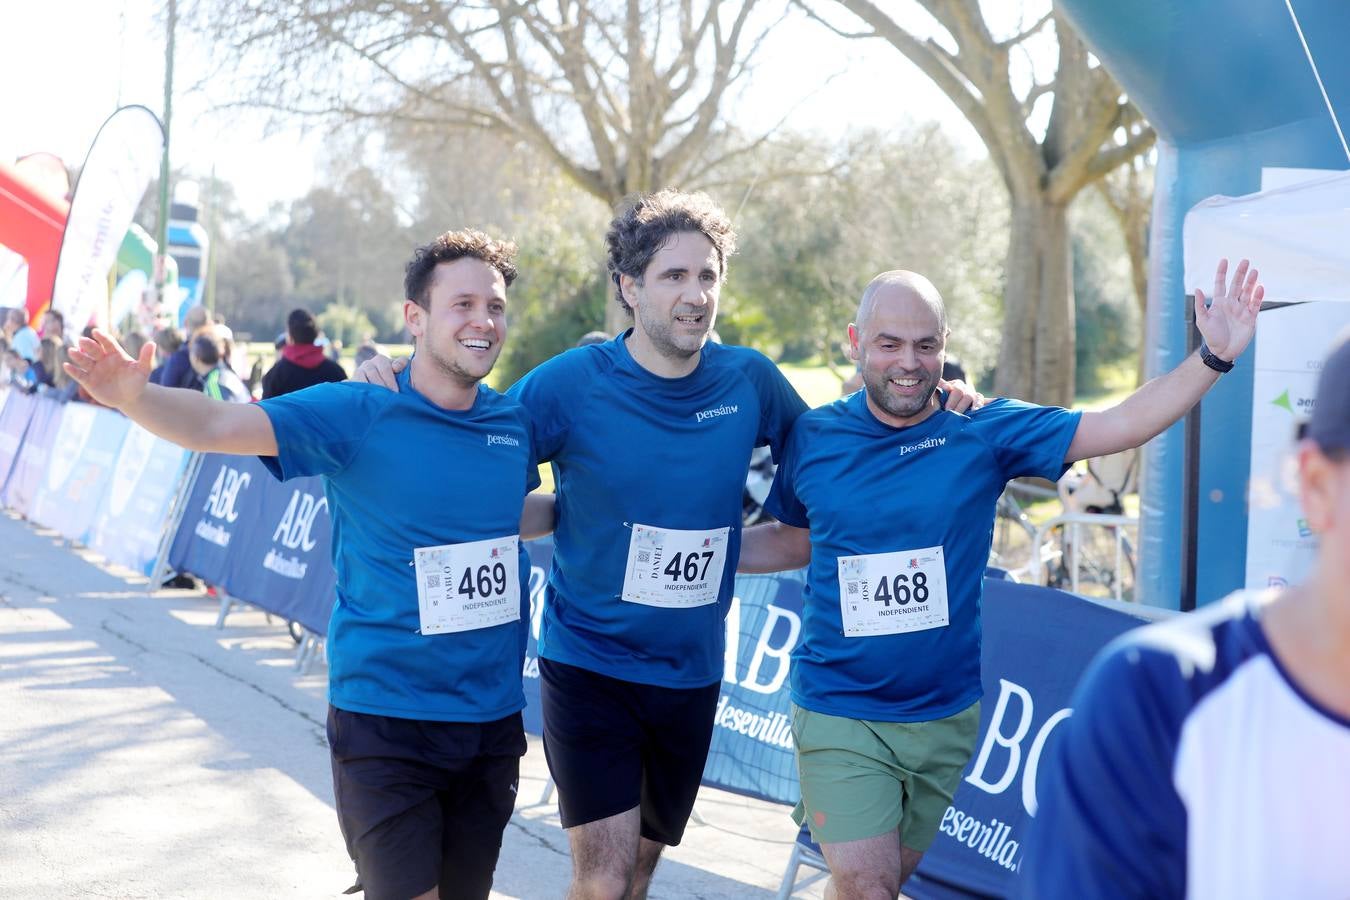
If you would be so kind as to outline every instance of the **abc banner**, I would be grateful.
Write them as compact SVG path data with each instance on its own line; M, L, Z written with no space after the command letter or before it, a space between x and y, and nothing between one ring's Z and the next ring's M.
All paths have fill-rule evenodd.
M1097 651L1119 634L1170 612L1110 602L1098 603L1052 589L986 579L982 610L983 628L981 726L976 750L950 806L944 813L936 840L925 854L915 879L906 883L906 895L924 900L952 895L944 887L979 896L1007 896L1011 890L1030 820L1035 815L1038 766L1055 739L1057 728L1072 715L1069 704L1075 684Z
M330 554L331 525L321 481L317 478L298 478L278 483L255 457L206 454L185 504L185 512L167 558L170 566L179 571L190 572L243 601L297 622L319 635L325 636L335 594L335 577Z
M1309 572L1317 545L1301 511L1298 493L1295 450L1297 425L1311 417L1321 363L1335 338L1350 325L1350 303L1308 302L1263 311L1256 338L1245 586L1253 589L1297 583Z

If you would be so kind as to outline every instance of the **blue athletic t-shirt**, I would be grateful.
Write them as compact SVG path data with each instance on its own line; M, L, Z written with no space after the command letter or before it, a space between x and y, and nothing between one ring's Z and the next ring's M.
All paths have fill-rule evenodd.
M337 575L337 597L327 633L331 704L344 710L412 719L477 722L497 720L524 708L521 674L529 618L528 555L520 549L521 619L515 622L455 633L421 635L414 549L492 539L517 534L525 494L539 485L528 417L520 404L482 385L470 410L443 410L412 389L407 370L399 376L399 392L356 382L326 383L260 402L275 431L280 456L262 460L277 478L322 475L332 523L332 556Z
M709 342L703 349L697 369L682 378L662 378L643 369L629 354L623 334L610 342L571 350L540 365L507 392L530 410L540 460L552 460L558 492L553 556L539 640L541 657L627 681L671 687L702 687L722 678L726 617L739 553L743 491L752 448L768 443L777 456L795 420L806 406L772 362L756 351ZM650 606L621 599L635 526L690 531L728 529L723 570L716 602L688 608Z
M801 640L792 655L791 694L797 706L832 715L878 721L927 721L955 714L981 697L979 615L983 575L990 549L997 500L1008 480L1024 475L1058 479L1081 414L1009 400L996 400L969 416L940 410L919 424L899 429L877 420L865 403L865 390L801 416L794 428L765 508L788 525L810 529L812 553L804 599ZM846 637L840 603L839 558L923 550L940 547L947 587L949 625L901 633ZM862 602L901 616L917 588L898 570L899 580L880 585ZM909 555L898 564L903 568L918 564Z

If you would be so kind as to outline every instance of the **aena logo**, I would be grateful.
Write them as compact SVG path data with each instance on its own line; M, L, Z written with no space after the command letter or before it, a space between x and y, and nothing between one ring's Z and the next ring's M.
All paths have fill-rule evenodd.
M213 517L233 524L238 518L238 513L235 507L240 491L251 482L251 473L242 473L228 466L222 466L218 473L204 508Z
M282 545L290 549L302 548L307 552L313 549L317 542L310 536L314 521L320 510L325 509L327 505L326 498L315 499L312 495L295 490L288 506L276 528L272 537L273 542L280 541Z

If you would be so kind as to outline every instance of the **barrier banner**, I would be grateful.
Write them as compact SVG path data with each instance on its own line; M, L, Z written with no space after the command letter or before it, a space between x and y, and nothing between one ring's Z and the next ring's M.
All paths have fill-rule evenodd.
M125 417L111 410L81 403L71 403L66 406L53 441L45 473L33 502L30 519L57 531L66 539L85 543L104 495L130 422Z
M925 855L916 876L906 883L905 894L921 900L958 895L1007 896L1011 891L1027 827L1036 810L1036 784L1039 761L1055 739L1056 728L1072 714L1068 705L1075 685L1093 656L1109 641L1125 631L1168 613L1125 604L1099 603L1047 588L985 579L982 613L984 634L982 664L984 688L979 741L953 800L942 818L938 836Z
M185 512L169 551L166 562L176 571L192 573L210 584L228 586L235 556L233 543L244 531L257 526L262 492L274 480L256 458L211 453L206 455L185 501ZM250 598L240 597L247 602L252 602Z
M90 529L87 543L109 560L149 575L156 559L160 542L180 480L192 453L153 435L133 422L127 433L112 471L110 483Z
M258 502L248 519L249 527L236 530L229 546L230 563L224 586L231 595L271 613L298 622L321 637L326 635L335 596L336 575L331 556L331 522L322 482L319 477L303 477L280 482L271 476L256 458L231 458L237 463L246 461Z
M805 570L775 575L738 575L735 580L735 593L726 620L726 653L721 693L715 713L713 734L703 782L717 787L778 802L795 804L800 795L792 736L788 678L790 655L800 636Z
M523 670L523 687L527 706L522 712L524 728L528 734L542 735L542 725L537 645L543 609L545 588L553 550L553 540L551 536L525 542L531 565L529 578L530 624Z
M17 456L4 489L3 505L15 510L26 518L30 516L33 501L41 485L56 433L62 418L63 406L49 397L36 396L31 418L19 448Z
M0 493L5 487L19 455L21 446L37 402L36 396L13 390L7 390L3 393L6 398L4 408L0 408Z

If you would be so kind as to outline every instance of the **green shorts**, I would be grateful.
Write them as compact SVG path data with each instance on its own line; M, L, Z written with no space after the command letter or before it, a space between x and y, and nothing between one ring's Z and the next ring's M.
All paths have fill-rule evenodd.
M793 706L793 736L796 744L802 798L792 815L799 825L807 821L815 842L834 843L865 839L899 830L902 845L920 852L928 850L978 740L979 701L967 708L943 719L918 722L885 722L841 718Z

